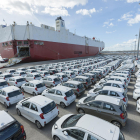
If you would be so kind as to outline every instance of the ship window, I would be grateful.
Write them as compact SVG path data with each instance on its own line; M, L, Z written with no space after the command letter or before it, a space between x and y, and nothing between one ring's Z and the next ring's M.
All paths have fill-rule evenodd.
M12 45L12 42L10 42L10 45Z
M34 44L37 45L39 43L36 41L34 41Z
M8 42L7 43L6 41L5 46L8 46Z
M4 42L3 44L2 42L2 46L5 46Z
M18 41L17 44L18 45L22 45L22 41Z
M27 45L28 43L28 41L24 41L24 45Z
M44 42L39 42L39 45L44 45Z

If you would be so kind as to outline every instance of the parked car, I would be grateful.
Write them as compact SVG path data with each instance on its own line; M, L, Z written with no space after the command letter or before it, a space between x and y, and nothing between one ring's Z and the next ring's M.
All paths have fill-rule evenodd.
M22 91L25 92L32 94L34 96L41 94L46 88L45 84L41 81L39 80L32 80L34 81L30 81L26 83L21 86Z
M14 118L6 112L3 110L1 110L0 113L0 125L1 123L0 128L0 140L22 140L20 139L26 140L26 134L24 128L25 127L21 124Z
M20 117L21 115L32 122L36 124L37 128L40 129L43 127L45 127L45 125L58 116L59 112L58 108L55 102L52 100L46 97L39 95L31 98L27 98L19 102L16 106L17 113Z
M17 68L16 71L24 71L25 73L26 69L27 68L19 67L21 68Z
M25 77L26 81L39 80L41 79L41 75L37 73L28 73Z
M140 88L138 88L134 90L133 93L133 99L137 100L140 99Z
M55 140L125 140L123 133L122 133L118 127L108 122L96 117L86 114L76 114L78 115L71 114L67 114L62 117L53 125L52 130L52 138ZM96 126L96 129L93 129L93 126ZM92 122L92 126L91 124Z
M140 113L140 97L137 101L136 107L136 111L139 113Z
M76 76L74 72L72 71L63 71L63 73L67 75L69 79L75 78Z
M23 71L17 71L15 72L11 75L16 76L20 76L25 77L26 75L27 74Z
M58 76L56 77L60 78L61 82L67 82L69 79L66 74L62 73L57 73L53 75Z
M92 84L91 79L87 77L83 76L77 76L73 79L71 80L75 81L78 81L82 83L86 89L90 88Z
M16 69L9 69L5 70L5 73L9 73L12 74L17 71L14 70Z
M89 73L85 73L81 76L83 76L87 77L91 79L92 84L95 84L97 80L96 77L96 75Z
M7 108L11 106L11 105L16 103L25 98L24 96L24 92L23 94L20 89L17 87L13 86L10 86L6 87L2 89L0 89L0 102Z
M50 74L48 71L41 71L39 72L38 72L41 76L43 78L51 75Z
M58 71L54 69L48 69L48 71L50 74L51 75L56 74L54 73L58 73Z
M37 73L37 70L35 69L27 69L26 72L26 74L31 73Z
M62 108L66 108L64 107L68 106L75 101L76 97L72 89L64 86L56 86L56 87L49 89L43 91L42 95L47 97L51 99L56 103L59 104Z
M29 66L27 67L25 68L27 69L37 69L33 66Z
M7 80L8 85L12 86L21 87L24 83L25 85L26 81L23 77L19 76L14 76L16 77L12 77L8 79L8 82Z
M57 76L50 75L50 76L45 77L40 80L48 87L54 87L61 83L60 77L59 79Z
M67 81L67 82L60 84L63 86L71 88L74 92L76 96L77 97L78 97L85 92L85 90L84 86L81 82L75 81Z
M0 74L2 74L2 71L0 71Z
M116 98L103 95L99 95L94 97L91 96L80 99L78 103L76 104L76 108L79 113L83 113L90 114L105 120L108 121L117 126L120 128L123 126L123 128L126 124L127 116L126 107L121 99L116 99Z
M6 80L0 79L0 89L7 87L8 87L8 84Z
M12 74L8 73L4 73L0 75L0 79L3 79L7 81L9 78L13 77Z
M78 76L82 75L82 71L79 69L72 69L72 71L76 74L74 75Z

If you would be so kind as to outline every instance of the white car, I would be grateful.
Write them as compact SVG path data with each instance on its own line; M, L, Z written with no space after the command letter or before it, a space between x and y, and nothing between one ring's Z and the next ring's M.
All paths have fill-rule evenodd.
M66 70L62 67L57 68L55 69L60 73Z
M27 69L26 72L26 74L31 73L37 73L37 70L33 69Z
M37 73L28 73L25 77L26 81L39 80L41 79L41 75L40 75Z
M7 80L9 81L7 81L10 86L12 86L21 87L24 83L25 85L26 81L23 77L19 76L15 76L17 77L12 77Z
M44 97L40 95L30 98L27 98L19 102L16 106L17 113L20 117L21 115L23 116L27 119L36 124L37 128L46 127L44 126L56 117L58 116L59 112L58 108L54 101L48 98Z
M133 93L133 99L137 100L140 99L140 88L138 88L134 90Z
M47 97L53 100L63 108L65 108L65 107L70 105L71 103L75 101L76 97L72 89L64 86L59 86L49 89L43 91L42 95Z
M30 66L26 67L26 69L35 69L35 67L33 66Z
M8 87L8 84L6 80L0 79L0 89L7 87Z
M78 76L82 75L82 71L79 69L72 69L72 71L76 74L74 75Z
M0 102L5 105L6 109L7 108L11 105L16 103L25 98L24 96L24 92L23 94L20 89L18 87L12 86L8 86L10 87L6 87L2 89L0 89Z
M57 73L53 75L58 76L56 77L60 78L61 82L67 82L69 79L66 74L62 73Z
M9 78L13 77L12 74L8 73L4 73L0 75L0 79L3 79L7 81Z
M67 75L69 79L74 78L76 77L75 73L72 71L63 71L63 73Z
M140 82L138 82L133 86L137 89L140 89Z
M20 76L25 77L26 75L27 74L23 71L17 71L15 72L11 75L16 76Z
M76 114L78 115L71 114L67 114L62 117L53 125L52 130L52 138L55 140L125 140L124 136L118 127L106 121L91 115L85 114ZM93 126L97 126L96 127L94 130Z
M37 70L36 68L37 72L44 71L46 70L43 68L37 68Z
M13 74L15 71L15 69L8 69L4 72L7 73L9 73Z
M137 102L136 107L136 111L140 113L140 99L138 99Z
M2 74L2 71L0 71L0 74Z
M46 88L45 84L39 80L32 80L34 81L30 81L22 85L21 90L22 88L22 91L32 94L35 96L41 94Z

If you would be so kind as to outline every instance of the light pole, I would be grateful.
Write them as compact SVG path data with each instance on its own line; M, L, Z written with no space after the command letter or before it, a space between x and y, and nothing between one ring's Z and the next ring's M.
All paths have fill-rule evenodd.
M135 47L135 53L136 51L136 45L137 37L138 35L136 33L135 37L136 35Z
M139 47L140 35L140 29L139 31L139 36L138 41L137 54L137 61L138 59L139 51Z

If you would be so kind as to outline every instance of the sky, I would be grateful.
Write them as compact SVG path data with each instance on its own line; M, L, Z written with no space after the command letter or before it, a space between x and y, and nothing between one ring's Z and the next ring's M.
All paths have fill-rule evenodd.
M98 40L105 42L105 47L104 51L112 51L135 50L135 42L137 48L137 39L136 35L139 35L140 21L140 0L4 0L0 2L0 24L4 24L11 25L15 21L19 25L26 25L27 21L32 22L35 26L39 26L42 24L44 24L55 27L55 19L60 15L65 21L66 28L70 30L70 32L76 33L77 35L84 36L91 38L95 37Z

